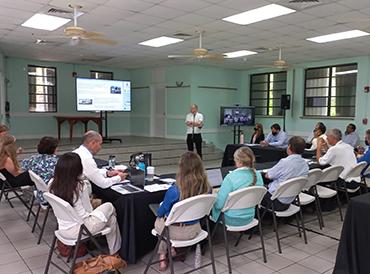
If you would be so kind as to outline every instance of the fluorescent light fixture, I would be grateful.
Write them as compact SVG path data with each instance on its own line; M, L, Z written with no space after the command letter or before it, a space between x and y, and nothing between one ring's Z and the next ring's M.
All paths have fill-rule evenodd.
M153 47L160 47L176 43L184 41L183 39L174 38L170 37L162 36L157 38L156 38L139 43L141 45Z
M245 50L241 50L239 51L232 52L226 53L224 53L226 59L227 58L235 58L251 55L257 54L257 52Z
M335 75L341 75L354 74L358 72L358 70L349 70L347 71L335 72Z
M23 27L27 27L37 29L52 31L57 29L62 26L71 21L71 19L68 19L60 17L52 16L44 14L40 14L38 13L29 18L28 20L21 24Z
M222 20L237 24L244 25L250 24L261 21L273 18L292 13L296 12L297 11L277 4L271 4L262 7L247 11L227 17L222 19Z
M305 39L307 40L318 43L323 43L336 41L341 40L355 38L370 35L370 33L365 32L360 30L350 30L352 31L348 31L335 33L309 38Z

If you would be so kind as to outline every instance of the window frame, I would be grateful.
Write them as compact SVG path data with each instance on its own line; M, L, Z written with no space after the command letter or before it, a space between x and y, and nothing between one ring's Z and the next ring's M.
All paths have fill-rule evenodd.
M58 111L58 101L57 80L57 67L53 66L36 65L28 64L27 69L28 90L28 112L31 113L57 113ZM34 77L35 78L39 77L48 78L48 77L53 78L55 83L50 87L54 87L55 93L53 94L38 94L41 95L51 96L55 97L55 103L38 103L37 100L35 102L31 102L31 94L30 87L33 86L51 86L49 85L39 85L30 83L30 77ZM29 68L33 68L53 69L55 72L55 77L47 76L35 76L29 75ZM31 103L36 104L51 105L55 105L55 110L51 111L31 111L30 108ZM36 93L32 93L32 95L39 95Z
M274 98L276 97L270 98L269 90L270 82L270 75L273 74L280 74L285 73L286 75L286 80L284 81L273 81L278 83L285 82L286 84L285 89L277 89L273 91L281 91L285 90L285 94L287 94L287 82L288 84L287 78L288 76L287 71L276 71L274 72L267 72L251 74L250 77L250 105L254 107L256 108L254 109L265 109L268 111L265 113L268 113L269 108L281 108L281 106L282 105L269 107L269 103L270 99L273 100L277 100L275 99L281 100L281 98ZM268 90L259 90L255 92L265 92L268 94L267 95L266 99L252 99L252 94L253 92L252 87L253 83L252 78L253 76L257 76L260 75L268 75L267 80L267 82L259 82L256 84L267 83ZM261 101L266 100L267 104L262 107L258 106L253 106L252 104L252 100L259 100ZM261 117L269 118L274 117L283 117L283 114L279 115L269 115L257 114L254 116Z
M356 73L356 77L355 96L335 96L333 97L350 98L355 98L355 102L354 106L347 105L345 106L339 106L345 108L354 108L355 112L353 116L331 116L330 113L331 109L332 87L332 77L333 75L332 68L337 67L341 67L352 66L356 65L356 69L358 70L358 63L350 63L335 65L331 65L315 67L305 68L304 79L303 85L304 85L303 109L303 118L312 118L335 119L354 119L356 115L356 109L357 87L357 78L358 72ZM316 87L314 88L328 88L328 96L307 97L307 75L308 71L317 69L329 69L329 77L319 77L310 79L308 80L317 79L324 79L328 78L329 82L328 86ZM326 107L328 115L306 115L306 98L327 98L328 102ZM347 87L345 86L338 86L341 87Z
M94 70L90 70L90 77L91 79L95 79L110 80L114 80L114 73L111 71L102 71ZM111 79L101 78L92 78L92 73L102 73L109 74L111 75Z

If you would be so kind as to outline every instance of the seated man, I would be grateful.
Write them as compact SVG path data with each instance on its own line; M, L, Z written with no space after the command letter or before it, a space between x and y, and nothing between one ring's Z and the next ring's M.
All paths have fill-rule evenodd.
M268 170L264 177L272 181L268 186L268 191L264 197L262 201L262 206L269 207L271 200L271 195L275 192L279 185L287 180L297 177L304 176L308 175L309 168L307 163L302 157L305 147L305 140L301 137L297 136L293 136L288 143L287 151L288 157L280 160L275 166ZM294 201L295 197L285 198L275 199L273 203L275 211L283 211L289 208L290 204Z
M288 143L288 136L285 132L281 130L281 128L279 124L276 123L271 126L271 133L269 133L265 139L265 140L260 143L263 146L271 146L283 148L286 148Z
M344 168L343 172L339 176L342 180L346 178L346 176L351 169L357 162L354 151L354 148L348 144L344 143L342 140L342 132L338 129L330 129L327 134L327 140L330 146L327 152L324 156L321 156L321 146L325 145L323 140L320 141L317 148L316 157L320 165L343 166ZM352 182L347 184L347 188L354 188L358 187L358 183ZM357 178L354 180L356 181L359 179Z
M327 137L325 133L326 131L326 127L322 122L318 122L320 123L317 123L313 131L313 137L310 141L311 145L309 149L308 150L312 151L316 151L317 147L318 140L321 138L326 142L327 142ZM327 150L326 148L325 152Z
M357 132L356 131L356 127L354 124L350 123L346 128L346 130L344 136L343 135L342 140L343 142L348 144L355 148L359 145L359 136Z
M114 170L99 169L93 157L95 155L100 151L103 140L100 134L94 131L89 131L84 134L83 138L83 142L81 146L72 152L76 153L80 156L83 167L83 173L86 178L96 185L102 188L109 188L114 184L118 183L126 178L127 174L120 171Z

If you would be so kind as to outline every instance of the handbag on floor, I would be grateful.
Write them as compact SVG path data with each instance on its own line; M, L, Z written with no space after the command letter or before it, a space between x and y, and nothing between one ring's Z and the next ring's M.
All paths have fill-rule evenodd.
M75 265L73 273L76 274L112 274L116 274L120 273L119 269L127 267L127 263L117 255L99 255L99 256L85 260L80 262Z

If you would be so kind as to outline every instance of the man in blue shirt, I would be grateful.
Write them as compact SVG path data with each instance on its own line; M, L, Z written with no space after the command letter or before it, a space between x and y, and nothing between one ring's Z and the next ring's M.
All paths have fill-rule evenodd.
M269 133L265 139L265 140L260 143L263 146L271 146L283 148L286 148L288 144L288 140L289 140L288 136L285 132L281 130L281 128L279 124L276 123L271 126L271 133Z
M357 132L356 131L356 127L354 124L350 123L346 128L345 134L342 136L342 140L343 142L348 144L355 148L358 146L359 142L359 136Z
M263 206L268 207L271 205L271 199L272 194L276 191L280 184L290 179L302 176L307 176L309 169L307 162L301 156L305 149L305 141L302 137L294 136L289 141L287 151L288 157L280 160L275 166L268 170L264 177L272 181L268 186L268 191L264 197L262 203ZM290 197L286 198L275 199L273 202L275 211L283 211L289 208L290 204L294 201L295 197Z
M363 155L356 159L358 163L363 161L368 163L368 165L364 170L363 172L367 169L370 164L370 146L369 148L370 140L370 129L367 129L365 135L365 143L368 147L366 151ZM370 181L370 175L369 173L366 177L366 182Z

